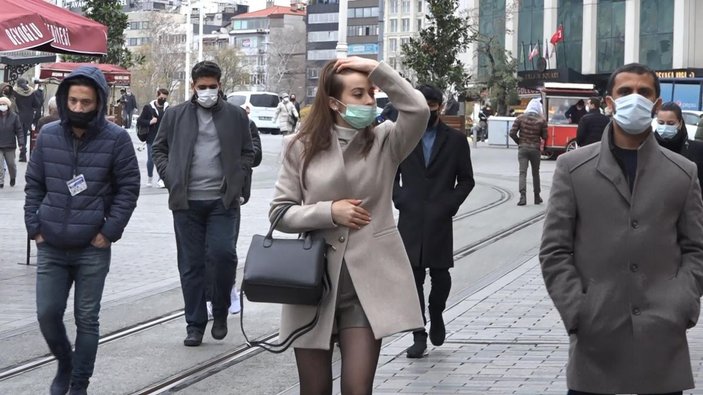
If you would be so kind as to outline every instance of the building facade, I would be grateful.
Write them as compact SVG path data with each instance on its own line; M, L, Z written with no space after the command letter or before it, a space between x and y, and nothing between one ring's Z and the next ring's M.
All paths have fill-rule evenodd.
M306 77L305 102L310 104L315 96L321 68L330 60L336 58L336 49L339 36L339 0L310 0L308 4L306 26L307 31L306 54ZM380 60L383 56L382 50L383 38L382 24L383 18L379 0L349 0L347 15L347 52L349 56L357 56Z
M522 90L528 94L547 81L594 83L599 90L603 91L609 75L618 67L626 63L637 62L645 64L657 71L662 81L662 98L679 102L684 109L701 109L701 82L703 78L703 47L695 45L695 38L703 34L703 25L696 22L703 19L703 2L693 0L461 0L461 8L478 19L480 33L497 37L517 61ZM480 55L474 56L476 48L472 48L463 58L472 73L480 79L487 74L487 65ZM554 45L549 41L561 26L563 40Z
M230 44L239 49L243 56L243 64L249 75L246 90L271 91L275 93L292 92L302 96L305 84L305 48L304 41L306 34L305 22L306 10L302 3L292 2L291 6L270 6L265 9L235 16L232 20L230 34Z
M384 27L383 36L383 54L382 58L392 67L402 74L405 74L405 68L402 62L402 45L409 42L410 38L416 36L423 26L425 22L425 12L426 2L423 0L383 0Z

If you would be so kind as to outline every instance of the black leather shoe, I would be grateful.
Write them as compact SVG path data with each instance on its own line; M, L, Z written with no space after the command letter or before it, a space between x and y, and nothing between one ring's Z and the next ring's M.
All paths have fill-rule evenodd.
M428 355L427 345L426 340L421 340L416 338L413 345L406 350L406 354L407 358L411 358L416 359L421 358Z
M539 194L535 194L534 202L537 206L538 205L542 203L543 203L543 201Z
M217 340L221 340L225 338L228 332L226 315L224 318L219 318L215 317L212 324L211 333L212 337Z
M14 187L16 183L16 179L15 178L11 178L10 181L10 186L13 187Z
M429 337L432 344L436 346L440 346L444 343L446 336L446 331L445 326L441 312L434 314L430 313L430 324Z
M524 194L522 194L518 203L516 204L519 206L523 206L527 204L526 197Z
M192 347L198 346L202 343L203 335L202 333L196 330L191 330L187 335L183 342L185 346Z
M71 375L72 371L72 365L70 360L65 361L59 361L56 375L51 384L50 389L50 395L65 395L69 391Z

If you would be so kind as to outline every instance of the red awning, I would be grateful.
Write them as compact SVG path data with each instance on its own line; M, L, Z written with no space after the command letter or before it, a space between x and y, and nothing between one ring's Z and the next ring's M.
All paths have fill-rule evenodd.
M61 81L66 77L74 70L81 66L93 66L102 71L109 85L122 86L129 86L131 81L131 73L122 67L110 64L86 63L79 63L61 62L63 63L42 64L40 71L40 79L51 79Z
M107 27L95 21L41 0L0 0L0 51L12 51L33 49L47 52L73 54L98 55L105 55L107 51Z

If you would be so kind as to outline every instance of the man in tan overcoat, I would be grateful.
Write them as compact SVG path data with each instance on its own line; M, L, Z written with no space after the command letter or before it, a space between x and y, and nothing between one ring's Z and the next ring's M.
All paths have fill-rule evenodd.
M569 333L570 345L567 379L570 394L611 394L618 393L655 394L674 393L694 387L686 333L698 321L703 275L703 207L696 166L681 156L659 147L651 132L652 113L661 105L659 80L650 69L640 64L629 64L618 69L610 77L606 100L614 119L606 128L601 141L563 155L557 161L541 245L540 260L547 289Z

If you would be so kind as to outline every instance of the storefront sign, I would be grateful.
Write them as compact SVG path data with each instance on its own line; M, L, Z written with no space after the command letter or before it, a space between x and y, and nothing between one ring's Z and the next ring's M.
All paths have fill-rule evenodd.
M675 70L670 70L654 71L660 79L684 79L699 78L703 77L703 69L673 69Z

